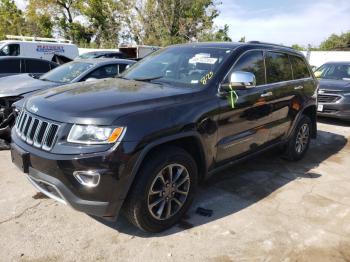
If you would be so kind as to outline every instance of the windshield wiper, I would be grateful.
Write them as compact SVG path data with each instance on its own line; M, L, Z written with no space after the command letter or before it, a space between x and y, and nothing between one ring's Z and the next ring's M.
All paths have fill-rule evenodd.
M150 82L154 80L160 79L164 77L162 76L154 76L156 77L142 78L134 78L133 80L137 81Z

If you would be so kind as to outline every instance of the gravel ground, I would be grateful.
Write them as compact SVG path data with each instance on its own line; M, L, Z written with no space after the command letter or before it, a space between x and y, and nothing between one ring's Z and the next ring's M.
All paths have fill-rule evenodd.
M0 261L188 261L282 261L350 261L350 162L349 125L341 122L328 120L319 124L319 137L312 144L309 152L304 160L296 163L291 163L281 160L276 152L268 152L254 159L230 168L214 177L201 186L197 199L187 217L177 226L161 234L147 234L139 231L131 226L122 218L114 223L105 222L75 211L68 207L38 194L22 174L11 164L9 151L0 151ZM195 214L195 208L200 207L212 209L214 213L212 217L203 217Z

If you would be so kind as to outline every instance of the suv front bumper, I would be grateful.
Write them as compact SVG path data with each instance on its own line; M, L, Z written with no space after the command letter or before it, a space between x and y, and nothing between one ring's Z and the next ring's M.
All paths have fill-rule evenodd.
M125 153L126 149L122 148L122 142L115 151L109 151L97 154L81 155L76 156L68 155L56 155L41 151L23 143L15 137L16 143L11 143L11 152L12 162L24 172L29 180L37 190L51 198L62 203L67 204L77 210L91 215L113 219L117 217L124 201L126 195L126 191L130 186L132 178L131 173L134 158ZM100 176L100 183L95 187L88 187L83 185L74 177L73 172L78 170L82 171L95 170L99 172ZM17 143L21 143L20 147Z

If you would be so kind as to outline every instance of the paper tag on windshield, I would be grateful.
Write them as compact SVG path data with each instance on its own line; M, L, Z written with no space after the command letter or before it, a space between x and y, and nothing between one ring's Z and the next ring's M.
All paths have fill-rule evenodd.
M198 63L207 64L215 64L217 60L217 58L214 58L210 57L210 54L200 53L202 54L197 54L193 57L190 60L189 58L189 63L194 64Z

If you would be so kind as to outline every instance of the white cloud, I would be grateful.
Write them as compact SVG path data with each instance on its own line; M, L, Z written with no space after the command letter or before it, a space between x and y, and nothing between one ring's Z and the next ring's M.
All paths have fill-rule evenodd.
M254 11L244 8L233 1L225 3L221 6L221 14L216 20L216 24L221 26L227 23L230 27L230 36L235 41L239 40L243 35L248 40L257 40L269 42L280 43L288 45L295 44L307 45L309 43L313 45L318 45L331 34L345 32L350 30L350 1L344 0L333 1L327 0L321 0L310 2L304 1L303 5L292 6L289 10L285 8L277 9L266 8Z

